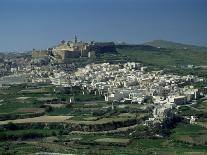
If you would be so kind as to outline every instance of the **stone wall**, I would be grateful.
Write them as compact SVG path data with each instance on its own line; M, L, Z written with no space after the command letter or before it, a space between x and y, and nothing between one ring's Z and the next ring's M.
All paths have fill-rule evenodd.
M32 54L32 58L42 58L47 57L52 54L51 51L45 50L41 50L39 51L33 51Z

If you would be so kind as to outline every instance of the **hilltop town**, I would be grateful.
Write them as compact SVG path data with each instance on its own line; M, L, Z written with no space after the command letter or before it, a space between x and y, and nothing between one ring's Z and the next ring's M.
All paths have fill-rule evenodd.
M206 18L207 12L207 0L97 0L0 0L0 155L207 155L207 28L207 22Z
M101 53L114 53L116 52L115 45L113 42L93 42L93 41L89 43L80 41L79 42L77 37L75 34L74 41L66 41L62 40L60 44L59 44L53 48L49 48L46 50L37 50L33 49L32 56L32 58L37 59L43 59L45 58L47 60L49 58L53 61L60 63L67 63L70 58L75 58L84 57L91 58L95 57L96 54Z
M197 151L203 151L206 146L206 139L201 137L206 135L206 98L207 92L205 72L205 65L195 64L182 65L178 66L171 65L163 67L156 65L149 64L138 61L131 55L130 50L138 49L142 51L148 50L160 52L167 52L169 49L147 45L136 45L116 44L112 42L92 42L88 43L79 41L75 35L74 41L62 41L57 45L52 48L44 50L33 50L32 52L16 54L1 54L0 69L0 137L2 142L12 141L11 146L6 145L3 143L0 151L5 151L13 153L14 150L21 153L15 141L19 141L20 145L24 146L29 149L34 145L32 153L41 154L49 154L53 152L79 154L95 154L97 153L104 154L109 152L104 149L106 145L110 151L115 150L120 150L123 154L130 151L133 155L137 150L134 144L142 141L144 144L145 138L152 139L161 146L163 142L168 142L167 146L170 151L170 145L178 145L181 143L186 143L184 148L189 148L188 144L199 145L202 147ZM203 130L200 137L188 139L185 135L178 135L174 132L178 130L182 131L186 126L190 129L195 127L198 131ZM204 74L190 74L182 72L182 70L194 69L200 71ZM145 153L150 153L148 149L137 148ZM129 50L123 56L122 53L125 49ZM90 149L90 146L95 146L97 150ZM25 149L26 154L31 152ZM172 142L167 141L168 137ZM127 149L133 146L132 150ZM156 152L156 148L151 148Z

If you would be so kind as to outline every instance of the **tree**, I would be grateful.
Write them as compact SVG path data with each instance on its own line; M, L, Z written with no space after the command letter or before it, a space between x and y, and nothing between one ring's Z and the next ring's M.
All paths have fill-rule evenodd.
M18 126L12 122L9 122L7 126L8 130L17 130L18 128Z

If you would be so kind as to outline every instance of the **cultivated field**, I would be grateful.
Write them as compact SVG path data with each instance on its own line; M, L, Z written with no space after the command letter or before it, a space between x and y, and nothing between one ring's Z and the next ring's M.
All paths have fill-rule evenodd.
M14 112L19 113L42 113L46 110L43 108L19 108Z
M10 122L19 124L18 123L22 124L20 123L39 123L44 122L42 123L46 122L44 123L51 122L65 122L69 119L73 117L71 116L42 116L38 117L30 118L22 119L10 120L4 121L0 121L0 124L8 124Z
M140 130L145 118L149 117L150 111L146 110L147 104L143 105L133 104L119 104L115 105L115 109L111 110L111 104L103 101L103 98L95 96L94 94L82 94L80 88L75 88L70 92L61 89L53 93L54 87L50 85L46 86L39 86L33 89L19 85L11 88L3 92L0 97L1 104L0 115L11 116L28 115L29 118L21 119L17 117L12 120L8 118L4 120L0 121L0 154L4 153L21 155L24 154L34 154L41 151L46 152L56 152L80 155L84 154L119 155L146 155L150 154L165 155L183 155L187 154L198 155L206 154L206 129L195 125L181 124L171 131L171 135L166 138L149 137L152 135L147 127ZM59 101L67 101L71 96L75 96L76 104L50 104L49 100L56 99ZM202 116L203 124L205 121L203 111L206 107L206 102L194 107L198 110L197 115ZM195 108L185 109L185 114L191 115ZM33 114L43 112L42 116L31 116L28 114ZM44 128L46 123L51 123L48 128ZM135 137L136 133L143 137Z
M111 144L114 145L125 145L129 144L130 140L130 139L116 138L102 138L100 139L96 139L95 141L100 144L111 145Z

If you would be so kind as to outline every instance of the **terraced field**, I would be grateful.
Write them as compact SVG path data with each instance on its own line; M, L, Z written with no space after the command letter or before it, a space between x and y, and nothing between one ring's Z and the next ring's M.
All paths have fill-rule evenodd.
M122 105L124 104L116 105L114 110L111 109L111 104L104 102L102 97L97 97L101 100L94 100L96 97L90 94L80 99L82 96L80 91L76 88L77 96L80 100L73 104L53 104L46 102L51 99L66 100L72 95L66 93L62 90L56 94L53 93L53 86L40 87L46 91L42 93L38 89L33 93L29 87L29 91L23 86L18 86L5 91L6 92L0 92L1 96L0 115L24 115L44 112L44 115L24 118L20 119L21 118L6 119L5 121L0 121L0 154L4 153L21 155L24 154L34 154L37 152L56 152L80 155L84 154L131 155L146 155L151 154L168 155L202 154L206 154L206 128L194 125L188 126L188 124L179 124L176 129L171 130L172 134L168 137L164 138L158 137L150 137L152 134L150 129L143 125L146 116L147 119L150 111L146 110L146 105L138 105L134 104ZM205 102L193 108L203 111L206 107ZM142 136L134 136L138 134Z
M0 125L5 124L9 124L7 123L11 122L15 124L18 123L16 124L32 123L42 123L57 122L65 122L74 116L41 116L39 117L30 118L20 119L10 120L4 121L0 121Z

